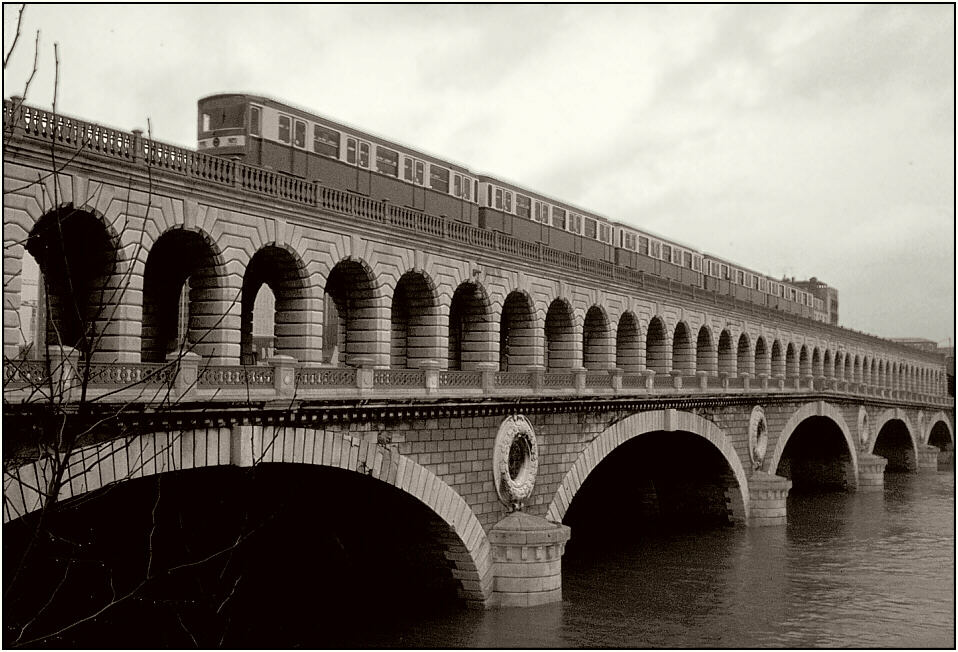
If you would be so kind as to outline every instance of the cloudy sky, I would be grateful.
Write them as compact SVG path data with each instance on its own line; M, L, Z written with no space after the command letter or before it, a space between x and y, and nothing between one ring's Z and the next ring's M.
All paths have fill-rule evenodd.
M774 276L816 277L839 289L842 325L888 337L917 336L944 342L955 329L955 133L954 6L850 6L403 6L101 6L28 5L20 43L4 73L4 96L21 92L32 65L35 31L40 30L40 67L27 95L29 104L50 107L53 87L53 43L60 44L59 111L126 130L151 124L156 139L195 147L197 98L220 91L251 91L277 98L682 242ZM16 6L4 5L4 42L8 48L16 27Z

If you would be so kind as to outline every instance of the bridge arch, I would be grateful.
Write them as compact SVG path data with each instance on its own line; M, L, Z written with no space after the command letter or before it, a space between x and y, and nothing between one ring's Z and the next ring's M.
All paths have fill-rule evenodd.
M696 372L704 372L711 376L715 376L718 371L716 349L714 345L711 330L708 325L704 325L699 328L696 346Z
M548 507L546 518L556 523L561 523L574 498L594 468L614 450L629 440L647 433L662 431L684 431L699 435L713 445L725 459L731 469L738 484L747 517L749 502L749 491L745 469L724 431L713 423L695 414L673 410L656 410L631 415L613 424L595 438L581 451L573 464L565 474Z
M746 373L754 376L754 359L751 350L751 345L749 337L746 332L742 332L738 340L737 353L737 373L740 375Z
M264 284L271 291L275 300L273 314L269 315L269 324L272 328L275 353L290 356L301 362L314 362L314 356L320 355L321 349L310 341L308 329L310 314L319 304L319 298L313 296L314 289L310 285L305 264L294 249L288 245L271 243L260 248L252 257L246 267L241 290L241 360L243 364L251 364L256 361L257 355L254 339L254 308L259 294Z
M767 345L764 336L759 336L756 341L755 348L755 374L764 374L771 377L771 361Z
M942 410L933 415L927 421L927 426L926 430L922 435L922 442L930 445L934 445L941 448L943 444L947 444L953 450L955 447L955 439L953 427L947 416ZM935 442L931 441L934 437Z
M492 569L489 543L484 530L467 502L452 488L427 468L394 450L363 439L340 433L313 429L276 426L237 426L191 430L174 433L152 432L125 439L117 439L75 450L59 500L67 500L134 479L171 472L227 465L246 467L267 463L302 464L343 469L386 483L411 496L431 510L449 529L442 534L442 541L455 568L454 575L461 583L463 596L468 603L478 606L486 604L492 593ZM42 461L25 465L14 472L19 482L5 482L4 523L35 511L39 506L39 496L30 488L44 486L46 467Z
M97 349L104 349L108 358L113 358L114 343L97 341L116 329L114 309L127 284L123 273L129 273L119 235L102 213L91 207L76 208L72 203L65 203L40 215L27 235L23 248L39 266L38 288L42 285L47 291L46 300L49 307L44 324L34 338L44 337L49 345L70 347L97 357Z
M662 318L658 316L653 316L649 323L646 334L646 367L658 374L666 374L670 372L671 348L668 342L668 331Z
M523 290L514 290L508 294L503 305L500 318L499 370L521 369L535 364L539 337L536 318L535 304L530 294Z
M427 360L440 361L440 350L441 328L438 290L434 281L428 274L420 270L410 270L403 274L396 284L392 294L390 317L391 326L390 349L390 368L418 368L421 362Z
M549 306L545 321L544 364L547 371L566 370L577 367L579 359L575 334L575 319L572 305L564 298L555 298Z
M835 423L842 433L850 456L854 478L858 479L858 449L851 431L838 408L825 401L803 404L788 419L777 437L775 448L772 454L766 457L762 470L774 474L778 467L788 441L801 424L808 418L821 416L826 417Z
M582 366L589 370L606 370L612 367L613 361L613 347L610 326L610 321L604 307L597 304L590 307L587 312L583 323L582 342Z
M684 375L691 375L695 370L695 350L692 343L690 330L688 325L685 321L680 321L676 324L673 336L672 359L672 369L679 371Z
M218 245L209 233L200 228L177 225L168 229L158 236L149 249L144 267L141 347L143 362L163 362L168 353L180 347L191 348L204 358L214 355L216 342L209 335L221 321L235 297L229 296L226 280L226 261Z
M918 469L918 450L921 434L904 411L890 408L882 411L874 421L874 426L871 431L871 436L863 449L867 452L884 457L889 460L889 465L884 468L891 470L892 463L895 462L895 468L902 468L906 467L910 470L914 471ZM900 422L908 436L908 450L905 458L889 448L881 450L877 449L878 438L885 426L896 421Z
M737 369L735 353L733 349L731 332L727 329L723 329L720 335L717 354L718 362L718 372L728 374L730 378L736 375Z
M626 373L636 373L640 371L643 365L643 350L639 322L635 314L630 311L624 311L619 319L616 332L616 366Z
M494 322L490 298L485 287L481 283L469 280L460 283L453 294L448 313L448 345L447 368L451 370L473 371L480 362L495 362Z

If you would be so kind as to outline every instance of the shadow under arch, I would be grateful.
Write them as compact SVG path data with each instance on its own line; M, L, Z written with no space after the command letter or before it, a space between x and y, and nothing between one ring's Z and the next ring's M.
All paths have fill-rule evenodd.
M829 403L821 402L804 404L794 412L783 427L778 436L773 454L766 457L762 470L773 474L778 467L789 439L802 422L811 417L826 417L833 421L841 431L846 443L852 463L853 476L857 481L858 475L858 449L850 430L839 409Z
M951 447L955 448L955 441L954 430L952 425L944 411L939 411L926 420L927 428L925 432L921 434L923 443L930 444L931 435L940 422L943 424L950 440Z
M281 463L321 466L351 471L392 486L421 502L443 522L447 531L438 534L454 567L453 576L461 583L460 595L468 606L483 608L492 597L493 579L490 545L485 532L468 503L453 489L430 470L398 452L360 438L311 428L275 426L238 426L233 428L215 427L171 433L151 432L124 439L115 439L78 449L71 455L58 501L80 498L97 490L131 480L174 471L225 466L251 467L257 464ZM14 521L41 508L41 497L35 488L46 486L53 474L48 460L41 459L4 473L4 523Z
M879 434L884 426L891 421L897 420L903 423L911 441L911 446L915 455L917 456L918 446L921 443L919 437L920 436L907 414L902 411L889 408L881 412L874 422L867 445L866 452L873 453Z
M749 509L749 492L746 472L737 454L723 430L710 421L691 413L672 410L657 410L632 415L617 422L605 430L582 450L563 478L547 510L546 518L556 523L561 523L575 496L590 474L610 453L629 440L647 433L662 431L685 431L700 436L712 444L724 458L731 469L738 484L742 499L746 522Z

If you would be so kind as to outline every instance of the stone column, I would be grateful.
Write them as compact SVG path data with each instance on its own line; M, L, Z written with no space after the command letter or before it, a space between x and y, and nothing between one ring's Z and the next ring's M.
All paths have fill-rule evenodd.
M561 557L571 533L570 528L517 510L505 517L493 527L488 536L491 545L494 577L493 592L493 604L502 607L533 606L561 601Z
M866 453L860 453L858 459L858 490L865 492L875 492L883 490L884 478L884 470L887 464L887 460L883 457Z
M749 480L750 511L749 525L757 527L785 525L787 521L786 508L787 494L793 484L789 479L769 473L759 471L754 473Z

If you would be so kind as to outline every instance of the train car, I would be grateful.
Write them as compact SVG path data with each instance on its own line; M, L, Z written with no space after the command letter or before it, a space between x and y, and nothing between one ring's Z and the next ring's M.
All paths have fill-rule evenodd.
M236 159L246 163L358 193L376 199L475 224L478 220L478 181L470 171L463 167L346 125L262 96L243 94L216 94L198 100L198 149L203 152Z
M477 174L461 166L316 114L259 95L232 93L206 96L198 101L198 150L300 178L319 181L324 185L464 222L587 259L612 263L745 301L813 319L824 313L823 303L808 292L657 235L617 222L491 176Z

